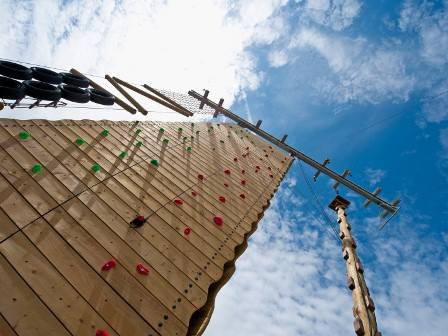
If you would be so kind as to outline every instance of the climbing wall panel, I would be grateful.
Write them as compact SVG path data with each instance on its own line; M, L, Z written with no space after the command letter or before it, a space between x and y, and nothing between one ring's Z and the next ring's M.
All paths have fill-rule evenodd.
M0 335L200 335L210 319L217 292L233 274L235 261L247 246L247 239L255 229L292 160L283 153L238 126L227 124L88 121L61 120L57 121L0 119Z

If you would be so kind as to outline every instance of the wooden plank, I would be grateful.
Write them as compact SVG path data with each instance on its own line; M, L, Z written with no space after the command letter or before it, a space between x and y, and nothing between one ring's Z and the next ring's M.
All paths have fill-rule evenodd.
M0 335L5 336L17 336L17 334L15 332L5 319L1 313L0 315Z
M0 255L0 312L19 336L24 336L46 335L51 336L71 335L40 300L37 296L27 285L2 255Z
M24 229L24 233L35 245L39 250L52 264L89 303L118 334L145 335L158 334L122 297L118 295L100 275L83 260L76 251L72 249L44 219L40 219Z
M0 207L0 242L19 230L19 229L7 215Z
M136 265L144 262L140 256L129 247L109 228L96 217L79 199L76 198L63 205L64 209L93 237L118 261L130 272L136 275L136 279L141 283L168 308L180 297L182 298L182 309L176 309L177 316L187 325L190 317L195 310L194 301L198 306L202 298L191 296L191 303L185 298L184 293L180 293L171 285L158 273L153 271L149 277L139 276L136 271Z
M117 265L112 272L99 271L105 261L112 259L115 255L112 255L81 226L61 207L44 216L47 221L88 264L94 269L98 271L100 276L142 316L160 333L171 335L177 334L182 335L186 334L189 313L186 309L184 303L181 297L176 297L170 304L171 309L169 309L158 300L148 289L151 285L151 278L145 279L141 276L135 274L135 264L133 269L129 270L123 266L119 260L117 260ZM164 319L166 315L169 319Z
M20 232L15 235L1 244L0 249L1 253L7 258L21 276L53 313L65 326L70 333L79 335L90 334L99 329L108 330L111 335L117 335L110 327L64 278L54 268L40 253L24 235Z

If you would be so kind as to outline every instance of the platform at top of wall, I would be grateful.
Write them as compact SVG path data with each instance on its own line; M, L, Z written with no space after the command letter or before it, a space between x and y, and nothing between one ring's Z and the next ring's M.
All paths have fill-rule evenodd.
M0 335L96 335L154 335L182 335L202 333L210 317L216 293L233 273L235 260L247 247L247 239L256 227L291 162L291 158L256 136L232 124L87 121L61 120L57 121L0 119L0 314ZM129 224L139 216L144 216L144 223L136 229Z

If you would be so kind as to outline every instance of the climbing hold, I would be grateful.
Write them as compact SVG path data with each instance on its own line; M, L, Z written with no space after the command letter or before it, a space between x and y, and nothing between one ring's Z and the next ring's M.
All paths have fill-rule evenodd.
M182 127L179 127L178 130L179 134L180 133L183 131Z
M137 215L130 223L130 226L134 228L140 227L147 221L145 217L141 215Z
M204 176L202 174L198 174L198 179L202 181L203 179L204 181Z
M184 234L188 236L191 232L193 230L189 227L186 227L184 230Z
M193 191L192 190L191 194L194 198L195 197L197 196L197 192Z
M137 264L136 268L138 273L142 274L143 275L148 275L149 273L149 269L143 265L141 264Z
M32 172L35 174L40 173L42 170L42 165L40 164L34 164L32 168Z
M221 217L217 216L216 215L213 219L214 223L218 226L222 226L223 224L223 219Z
M101 170L101 166L97 163L94 163L91 168L91 170L95 173L99 172Z
M246 156L246 154L242 154L242 157L245 158Z
M196 134L199 134L201 132L198 130L197 129Z
M230 186L226 183L224 183L224 186L226 187Z
M256 168L258 170L260 170L260 166L257 165Z
M224 140L220 140L220 143L224 143Z
M142 129L137 129L136 132L136 134L140 134L142 131Z
M246 181L244 180L242 180L241 183L242 185L246 185Z
M271 167L266 168L271 171Z
M157 160L155 159L151 160L150 162L152 165L157 167L159 164Z
M190 140L194 140L194 136L189 137L192 139Z
M255 173L258 173L260 171L257 169L256 168Z
M225 203L226 201L225 197L223 196L219 196L219 200L220 202Z
M245 195L244 194L240 194L240 197L243 199L245 199Z
M268 154L266 154L265 157L268 157Z
M244 174L245 174L245 170L242 170L241 173Z
M184 143L187 139L187 136L186 136L184 137L183 138Z
M119 157L123 159L124 158L128 155L128 152L126 151L122 151L119 155Z
M236 161L237 163L238 159L236 157L233 159L235 163Z
M107 129L103 129L103 132L102 130L101 135L105 137L109 135L109 130Z
M246 147L246 150L249 150L249 147Z
M31 135L28 131L22 131L18 134L20 138L20 139L24 140L28 139Z
M227 169L225 170L224 171L224 172L226 175L230 175L231 173L231 171Z
M168 144L169 143L169 139L165 138L163 141L164 144Z
M98 331L97 329L95 336L110 336L110 334L105 330L103 330L99 329Z
M271 177L269 178L273 178L273 175L272 174L268 175Z
M189 152L193 151L192 150L192 147L190 146L185 149Z
M80 137L78 137L75 141L76 144L80 146L84 144L85 142L85 140Z
M182 206L183 202L181 199L178 199L174 200L174 202L175 204L180 206L181 204Z
M160 133L163 133L164 131L163 127L162 129L161 127L159 130Z
M135 145L135 146L140 147L144 144L143 143L142 141L138 141Z
M103 264L102 269L103 271L107 271L111 269L116 267L116 261L113 259L107 261Z
M195 125L195 123L191 123L191 127L194 127Z

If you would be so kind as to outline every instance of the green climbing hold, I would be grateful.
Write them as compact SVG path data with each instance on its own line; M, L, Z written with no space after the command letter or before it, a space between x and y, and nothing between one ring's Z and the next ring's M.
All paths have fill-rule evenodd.
M20 138L20 139L25 140L29 138L31 134L27 131L22 131L18 134Z
M221 143L224 143L224 140L220 140Z
M137 147L141 147L143 144L143 142L141 141L139 141L135 144Z
M34 164L32 168L32 172L35 174L40 173L42 170L42 165L40 164Z
M101 135L105 137L109 135L109 130L107 129L103 129L103 132L102 130Z
M150 162L152 165L157 167L159 164L157 160L155 159L151 160Z
M169 141L166 137L164 140L163 138L163 143L166 144L168 144Z
M188 146L186 150L189 152L193 151L192 150L192 147L189 146L189 148Z
M183 138L184 143L187 139L186 135L184 138L183 136Z
M97 163L94 163L91 168L91 170L95 173L99 172L101 170L101 166Z
M182 132L183 131L182 127L179 127L178 130L178 132Z
M163 133L164 131L163 127L162 129L161 127L159 130L160 133Z
M137 129L136 132L136 134L140 134L142 131L142 129Z
M201 132L198 130L197 129L196 134L199 134Z
M119 157L123 159L124 158L128 155L128 152L126 151L122 151L119 155Z
M84 144L85 142L85 140L80 137L78 137L75 141L76 144L80 146Z
M194 138L194 136L189 137L191 138L192 141Z
M191 123L191 127L194 127L195 125L195 123Z

